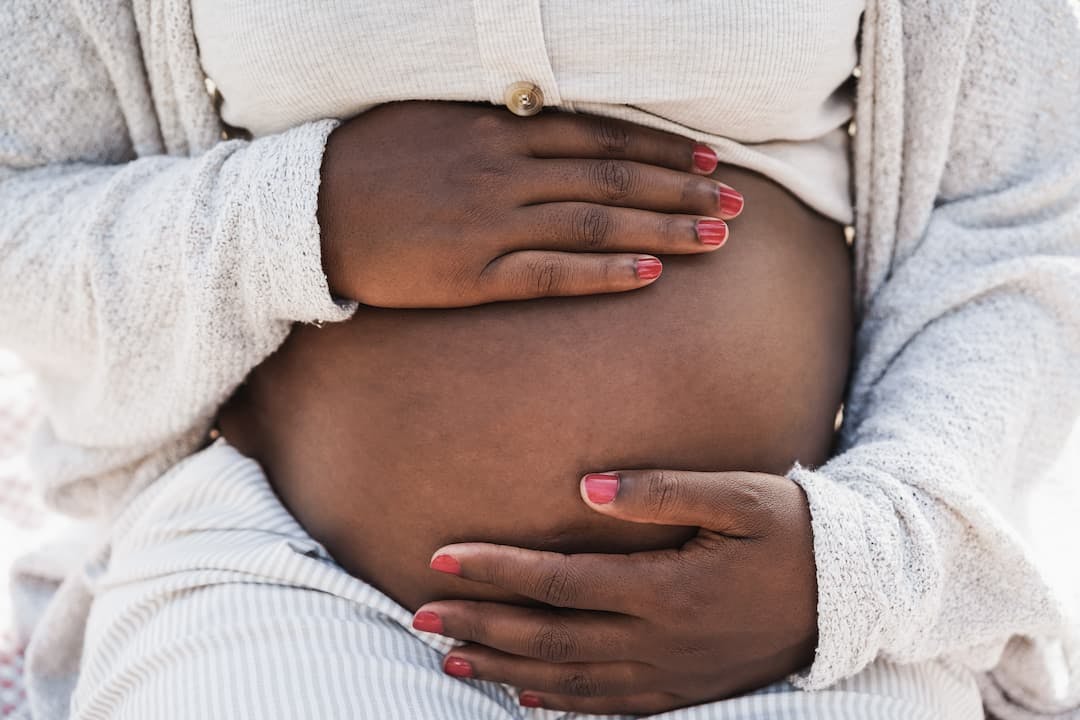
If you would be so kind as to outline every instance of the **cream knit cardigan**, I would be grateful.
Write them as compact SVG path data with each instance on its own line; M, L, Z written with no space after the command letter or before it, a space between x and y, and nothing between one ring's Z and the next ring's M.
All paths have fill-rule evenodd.
M1022 508L1058 452L1080 405L1080 10L1074 0L869 0L864 21L855 149L857 349L839 455L819 470L792 469L811 502L818 574L820 643L815 662L798 684L819 689L881 657L903 662L944 656L981 673L988 704L1007 717L1065 716L1080 703L1080 645L1075 617L1025 542ZM333 120L311 123L251 142L221 140L221 124L204 86L187 0L6 0L0 15L0 343L14 348L36 370L49 414L35 451L45 494L56 506L74 513L106 513L195 448L220 403L250 370L281 344L293 322L340 321L351 311L332 302L321 270L316 200L322 149ZM54 595L27 651L35 708L64 715L64 689L74 677L93 580L76 573Z

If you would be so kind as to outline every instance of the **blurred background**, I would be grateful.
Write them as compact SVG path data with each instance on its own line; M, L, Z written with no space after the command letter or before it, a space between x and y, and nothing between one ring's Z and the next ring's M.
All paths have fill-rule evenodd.
M0 349L0 573L0 688L0 718L28 717L21 680L24 639L15 636L9 589L9 574L13 560L43 540L47 530L47 515L37 502L31 490L23 452L38 411L34 401L32 378L21 369L13 355Z

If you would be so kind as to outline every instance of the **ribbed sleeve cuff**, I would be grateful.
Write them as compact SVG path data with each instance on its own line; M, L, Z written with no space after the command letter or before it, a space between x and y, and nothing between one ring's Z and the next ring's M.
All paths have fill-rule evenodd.
M823 689L860 671L876 658L878 627L883 620L880 616L887 603L876 581L876 569L873 559L874 545L882 541L869 533L877 516L871 503L858 493L820 471L810 471L797 464L786 476L799 484L807 495L811 512L818 588L818 646L813 663L809 668L787 679L797 687L807 690Z
M304 124L280 134L256 140L250 148L258 154L260 169L257 180L266 188L252 195L257 198L256 222L262 235L259 243L264 243L266 266L271 294L271 312L276 319L292 322L334 322L349 319L358 303L332 297L322 265L320 228L317 220L318 200L322 160L328 136L338 125L337 120L322 120Z

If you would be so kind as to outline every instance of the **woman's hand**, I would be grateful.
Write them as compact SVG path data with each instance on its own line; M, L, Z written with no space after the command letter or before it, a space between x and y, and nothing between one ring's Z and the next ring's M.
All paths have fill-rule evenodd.
M766 685L810 664L816 645L816 578L809 510L801 487L782 477L752 473L699 473L643 470L585 476L581 496L598 512L634 522L700 526L698 534L680 549L619 555L582 554L568 555L480 543L454 544L437 551L432 568L503 588L554 607L530 608L486 602L440 601L419 608L413 626L472 643L450 652L443 668L452 675L509 683L523 689L521 704L591 714L651 714L726 697Z
M742 196L707 176L718 166L713 151L688 139L610 119L564 113L546 113L522 119L501 108L445 102L405 102L382 105L345 123L330 135L323 163L318 215L322 236L323 264L333 293L374 306L406 308L463 307L495 301L627 291L648 285L660 274L661 264L651 253L681 254L713 251L725 241L728 229L722 219L736 216L742 209Z

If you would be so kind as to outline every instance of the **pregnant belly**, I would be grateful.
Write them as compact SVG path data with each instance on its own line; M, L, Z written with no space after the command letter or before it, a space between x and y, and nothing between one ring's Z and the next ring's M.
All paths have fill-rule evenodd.
M257 369L220 416L225 437L263 464L283 502L347 570L369 581L410 609L438 597L499 598L493 590L427 570L430 554L445 542L486 541L562 551L623 552L676 545L689 537L690 529L623 523L590 512L579 499L578 481L585 472L624 468L785 471L797 460L813 466L827 458L847 372L852 320L849 254L840 228L809 210L773 183L741 169L722 167L716 175L741 190L748 200L726 246L706 256L665 258L662 278L649 288L628 294L509 303L449 311L397 311L362 308L351 321L322 328L298 327L283 347Z

